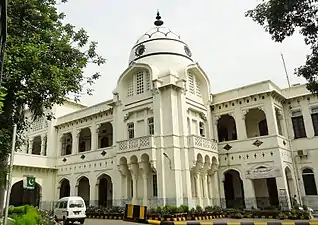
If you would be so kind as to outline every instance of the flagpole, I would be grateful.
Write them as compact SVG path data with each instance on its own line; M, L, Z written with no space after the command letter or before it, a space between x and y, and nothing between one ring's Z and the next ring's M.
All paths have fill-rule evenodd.
M8 212L10 196L11 192L12 173L13 167L14 155L16 142L17 124L14 124L13 127L12 148L11 151L9 168L7 185L6 192L6 198L5 211L3 219L3 225L7 225Z
M285 72L287 81L288 83L289 89L291 87L288 74L286 67L285 61L284 58L283 53L281 53L281 57L282 59Z

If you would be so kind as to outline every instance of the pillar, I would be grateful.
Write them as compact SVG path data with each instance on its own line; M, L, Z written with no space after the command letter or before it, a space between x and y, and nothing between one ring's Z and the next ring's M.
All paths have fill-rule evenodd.
M28 152L26 153L31 154L32 154L33 144L33 138L30 138L29 141L29 145Z
M147 206L148 204L148 181L149 177L148 175L150 174L143 174L143 179L144 179L143 183L144 185L143 190L144 188L143 192L144 191L143 201L143 205Z
M253 180L249 179L242 179L243 181L243 189L245 190L241 190L244 192L245 200L245 205L247 209L256 208L257 208L257 205L255 193L253 182Z
M131 173L133 184L132 202L132 204L138 204L137 197L138 176L138 168L139 170L138 164L129 164L129 169Z
M210 202L208 190L207 172L205 172L202 174L203 186L203 191L204 195L205 205L208 206L210 205Z
M95 199L94 197L95 201L95 205L98 206L99 206L99 187L100 179L98 179L95 186Z
M44 156L45 155L46 155L45 149L46 145L46 135L41 135L41 151L40 155Z
M265 105L265 108L261 107L259 107L259 110L261 110L265 113L268 130L268 134L271 135L277 135L278 133L278 128L277 124L276 115L275 106L273 101L272 98L270 98Z
M75 128L74 129L72 133L72 154L74 154L78 153L78 148L79 142L78 142L80 135L81 130L79 130Z
M234 111L233 115L232 115L235 120L237 132L237 139L239 140L243 140L247 138L247 134L245 120L246 115L248 111L243 111L238 107L236 107Z
M148 205L148 182L150 171L150 166L148 161L146 162L142 162L139 164L141 169L142 169L143 173L143 193L144 191L143 196L143 205Z
M287 210L291 208L291 204L290 199L288 192L288 188L287 183L285 179L284 175L280 177L276 177L277 190L278 192L279 204L283 210Z
M196 189L197 201L197 205L203 206L202 205L202 196L201 189L200 176L199 172L196 172L194 175L195 180L196 184Z
M88 202L90 202L90 206L96 206L99 205L95 203L98 202L96 198L96 186L98 186L97 182L95 181L97 180L90 179L89 182L90 195L89 197L90 201Z
M97 149L97 143L98 131L99 131L96 126L96 124L94 121L91 127L90 126L91 136L91 150L93 151Z

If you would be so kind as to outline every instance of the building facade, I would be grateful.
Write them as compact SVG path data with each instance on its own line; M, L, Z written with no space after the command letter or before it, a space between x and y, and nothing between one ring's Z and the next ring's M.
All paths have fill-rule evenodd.
M52 202L62 197L78 195L83 197L87 204L107 207L123 205L128 202L150 206L187 204L191 207L214 205L229 207L263 208L280 206L291 207L290 198L295 196L304 204L318 210L318 199L316 182L318 175L318 98L310 93L304 85L297 85L287 89L282 89L269 80L216 94L211 93L209 79L199 64L194 61L189 46L181 40L179 36L166 28L158 14L154 28L143 35L132 48L127 69L119 77L113 95L113 99L88 107L69 101L62 105L52 107L55 118L50 121L43 118L33 122L30 130L25 132L27 143L15 153L13 178L10 204L15 205L29 203L48 208L52 207ZM23 189L23 180L30 176L35 177L36 184L34 190Z

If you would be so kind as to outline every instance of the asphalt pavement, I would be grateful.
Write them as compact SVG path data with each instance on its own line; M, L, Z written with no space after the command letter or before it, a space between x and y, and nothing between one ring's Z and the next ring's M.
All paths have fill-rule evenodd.
M84 224L85 225L133 225L138 223L127 222L122 220L115 220L97 219L87 219ZM223 219L214 219L213 221L232 222L265 222L274 221L278 221L280 220L272 219L250 219L246 218L242 219L235 219L225 218ZM284 220L284 223L293 222L295 222L295 220ZM318 220L316 219L314 220L310 220L313 221L318 222ZM303 222L309 220L300 220ZM205 220L206 222L212 220Z

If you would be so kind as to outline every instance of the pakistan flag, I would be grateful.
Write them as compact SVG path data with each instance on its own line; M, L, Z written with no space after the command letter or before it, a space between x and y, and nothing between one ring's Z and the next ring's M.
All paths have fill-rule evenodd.
M25 189L33 190L35 187L35 177L27 176L29 177L26 177L25 185Z

